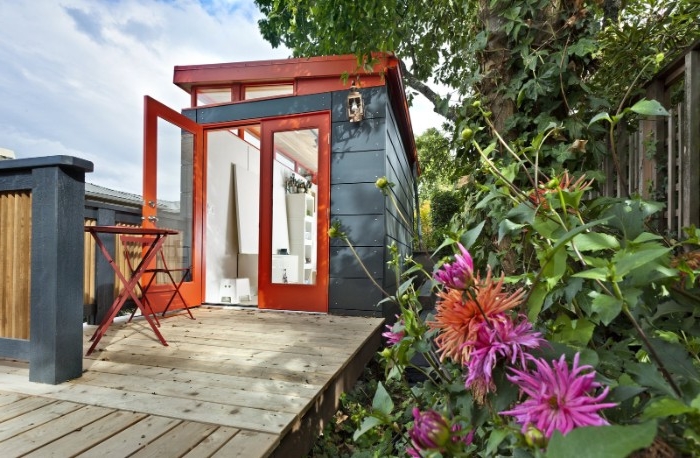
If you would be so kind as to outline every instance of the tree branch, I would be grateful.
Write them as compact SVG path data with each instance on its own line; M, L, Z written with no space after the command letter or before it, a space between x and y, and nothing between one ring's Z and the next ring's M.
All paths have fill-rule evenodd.
M435 112L443 116L448 120L454 123L457 119L457 113L454 107L449 107L446 114L440 113L437 108L438 104L442 99L440 95L409 71L404 62L400 58L399 60L401 71L408 86L422 94L433 104Z

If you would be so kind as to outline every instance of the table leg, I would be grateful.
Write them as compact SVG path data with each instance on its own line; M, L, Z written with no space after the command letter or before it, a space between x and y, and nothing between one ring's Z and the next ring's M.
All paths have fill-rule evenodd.
M143 304L136 295L134 290L140 279L143 274L143 270L153 258L165 240L162 236L156 238L144 257L135 270L131 279L127 281L102 242L95 233L91 233L96 243L124 286L124 288L117 297L108 311L107 315L100 324L93 335L90 339L93 342L86 354L88 356L92 353L106 331L127 299L127 295L133 299L136 305L142 312L145 318L162 344L166 347L168 344L147 312Z

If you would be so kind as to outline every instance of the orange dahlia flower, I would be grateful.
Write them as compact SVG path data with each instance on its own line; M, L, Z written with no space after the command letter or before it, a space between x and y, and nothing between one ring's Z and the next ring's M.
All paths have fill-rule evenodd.
M472 346L465 343L476 341L480 323L485 323L484 315L490 320L502 320L507 319L502 313L519 305L524 296L525 292L522 288L513 292L503 291L504 274L495 282L489 269L486 277L483 281L478 275L472 289L466 293L456 289L446 289L438 293L438 298L434 320L427 323L431 329L440 329L439 333L435 340L441 359L449 358L460 365L468 361Z

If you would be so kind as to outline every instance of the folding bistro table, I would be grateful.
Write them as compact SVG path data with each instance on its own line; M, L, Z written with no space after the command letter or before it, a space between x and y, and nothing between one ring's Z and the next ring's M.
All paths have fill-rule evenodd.
M93 342L86 355L91 354L104 334L127 299L131 297L149 324L160 341L164 346L168 345L151 317L152 310L147 310L143 303L136 294L136 289L141 278L150 264L162 248L165 238L169 235L177 235L178 231L168 229L118 226L85 226L85 231L91 234L96 243L122 283L124 287L108 310L104 318L97 328L90 340ZM101 238L104 234L111 235L125 234L146 236L151 239L151 243L147 245L141 261L137 264L129 279L124 275L105 246Z

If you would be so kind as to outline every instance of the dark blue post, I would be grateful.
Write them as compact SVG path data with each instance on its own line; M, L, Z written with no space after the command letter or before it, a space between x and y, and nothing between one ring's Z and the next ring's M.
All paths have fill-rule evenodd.
M22 182L30 185L32 200L31 277L31 290L30 335L28 348L30 381L43 383L56 384L82 376L84 228L85 173L93 170L92 162L69 156L52 156L37 158L12 160L0 162L0 172L14 172L26 178Z
M95 311L95 322L92 324L99 324L104 318L109 308L114 300L115 278L114 270L105 257L96 248L95 253L95 300L96 304ZM112 209L99 208L97 214L97 225L116 225L116 212ZM103 243L110 254L115 260L116 238L111 235L103 238Z

